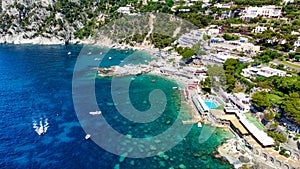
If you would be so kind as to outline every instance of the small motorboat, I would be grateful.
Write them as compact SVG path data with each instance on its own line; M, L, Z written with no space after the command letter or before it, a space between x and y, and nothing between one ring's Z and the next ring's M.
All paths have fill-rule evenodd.
M42 135L45 134L44 127L42 126L40 126L37 131L38 135Z
M100 111L97 111L93 112L89 112L90 115L101 115L103 113Z
M202 123L200 122L199 121L197 125L199 129L200 128L202 127Z
M41 136L42 135L44 135L47 131L47 130L49 127L48 119L46 118L44 121L41 117L40 123L39 121L39 126L38 124L34 119L33 124L33 128L34 128L36 133Z
M69 52L66 54L71 55L71 52Z
M173 89L178 89L178 87L173 87Z
M86 140L90 139L91 135L89 134L88 133L85 137Z
M109 57L109 60L112 60L112 57Z

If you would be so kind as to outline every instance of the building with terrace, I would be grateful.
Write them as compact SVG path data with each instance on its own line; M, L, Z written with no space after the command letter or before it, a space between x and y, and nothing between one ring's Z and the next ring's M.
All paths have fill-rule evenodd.
M248 67L250 68L243 69L241 74L245 77L254 78L258 76L268 77L275 76L286 76L287 74L286 72L281 70L275 69L268 67L261 67L263 68L255 67Z
M277 7L274 5L267 5L269 6L255 7L246 7L242 15L242 19L247 20L249 20L260 16L264 17L275 18L279 18L281 15L281 7Z

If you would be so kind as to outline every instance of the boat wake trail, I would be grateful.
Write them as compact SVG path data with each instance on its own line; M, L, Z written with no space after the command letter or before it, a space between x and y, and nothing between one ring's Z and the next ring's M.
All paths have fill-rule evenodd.
M33 120L33 128L35 129L35 133L36 131L38 135L42 135L46 133L48 128L49 128L48 118L44 118L46 119L44 121L43 118L40 118L39 125L36 120Z

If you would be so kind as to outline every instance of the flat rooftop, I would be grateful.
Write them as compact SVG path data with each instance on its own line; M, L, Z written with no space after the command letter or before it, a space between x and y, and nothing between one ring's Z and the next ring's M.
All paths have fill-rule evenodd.
M264 146L270 146L274 144L276 142L272 139L274 138L269 137L264 131L260 130L253 124L247 120L245 116L239 113L237 115L239 118L239 120L245 127L253 136L254 137Z
M235 115L224 115L223 114L222 119L227 120L229 120L235 128L237 128L241 133L241 134L245 135L249 133L248 132L239 121Z

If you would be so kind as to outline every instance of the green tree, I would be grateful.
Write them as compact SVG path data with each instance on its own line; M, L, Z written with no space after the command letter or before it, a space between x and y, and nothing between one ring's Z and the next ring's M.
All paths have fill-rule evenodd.
M252 105L257 108L265 109L269 107L270 107L271 104L269 98L267 96L268 93L264 91L262 92L256 92L252 97Z
M206 79L200 83L202 89L207 92L211 92L212 84L211 78L210 77L206 77L208 78L204 78Z
M195 52L191 49L187 49L182 53L182 57L186 59L190 59L191 57L195 55Z
M226 88L228 92L232 92L235 87L236 82L237 82L235 78L234 77L234 76L227 74L226 73L226 77L227 83Z
M283 108L283 109L288 116L292 117L295 121L300 122L300 100L299 93L298 93L295 92L288 95L286 95L282 104L281 108Z
M272 121L273 119L274 121L275 115L273 112L268 112L270 113L265 113L264 115L264 119L268 122Z
M235 35L225 34L227 33L223 34L223 37L224 39L229 41L234 40L238 40L239 38L239 37Z
M239 65L239 60L230 58L231 59L227 59L224 64L223 66L225 71L229 69L231 69L232 71L232 67L237 67L235 66ZM230 66L231 68L229 68Z
M278 143L284 143L288 140L287 139L283 134L275 132L276 131L269 131L267 132L269 136L270 136Z

